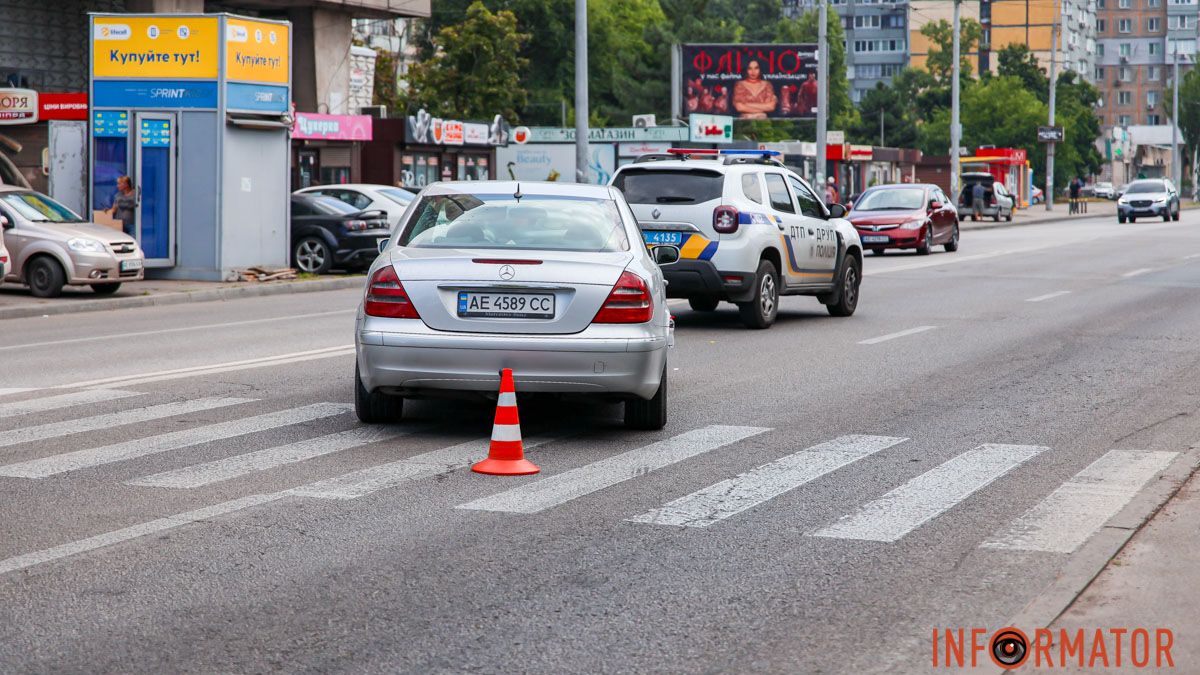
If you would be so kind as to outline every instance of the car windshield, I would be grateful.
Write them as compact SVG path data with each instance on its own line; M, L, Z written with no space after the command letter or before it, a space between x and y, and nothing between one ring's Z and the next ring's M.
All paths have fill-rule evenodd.
M399 245L426 248L466 248L607 251L625 251L630 247L616 204L612 200L548 195L521 195L519 199L513 195L465 194L442 194L422 197L409 220L399 240Z
M1161 193L1166 191L1164 183L1160 181L1138 181L1130 184L1125 192L1129 194L1142 193Z
M907 210L916 210L923 209L925 205L925 190L921 188L899 188L895 189L868 190L854 205L854 211Z
M413 193L397 188L384 188L379 190L379 193L396 203L403 206L407 206L412 201L415 196Z
M636 204L688 204L705 202L720 198L723 191L724 175L718 171L690 169L692 170L636 168L622 171L615 178L613 186L622 192L629 203Z
M0 201L13 209L25 219L35 222L80 223L85 221L65 206L44 195L33 192L23 192L0 195Z
M359 212L361 209L333 197L321 196L310 197L314 209L324 214L331 215L346 215Z

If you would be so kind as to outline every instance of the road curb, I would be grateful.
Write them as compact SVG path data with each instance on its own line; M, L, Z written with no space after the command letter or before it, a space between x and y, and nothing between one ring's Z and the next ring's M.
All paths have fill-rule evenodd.
M1070 557L1056 578L1004 625L1018 627L1030 635L1038 628L1048 628L1063 615L1129 542L1184 486L1200 466L1200 445L1193 445L1170 465L1153 484L1143 490ZM972 672L1005 673L1009 671L998 668L985 667Z
M55 315L191 303L229 300L243 298L362 288L365 283L365 276L355 276L306 281L246 283L242 285L203 290L169 292L156 295L150 295L48 303L44 305L23 305L0 309L0 320Z

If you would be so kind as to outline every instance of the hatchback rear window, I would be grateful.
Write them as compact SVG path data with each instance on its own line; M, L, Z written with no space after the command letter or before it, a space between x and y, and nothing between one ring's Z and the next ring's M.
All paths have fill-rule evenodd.
M626 169L617 174L613 186L622 191L628 203L643 204L688 204L705 202L720 198L723 192L724 176L721 172L700 169L682 170L669 170L645 168Z
M421 198L400 236L399 245L423 248L467 248L598 251L626 251L631 247L615 201L550 195L519 195L457 194L439 194Z

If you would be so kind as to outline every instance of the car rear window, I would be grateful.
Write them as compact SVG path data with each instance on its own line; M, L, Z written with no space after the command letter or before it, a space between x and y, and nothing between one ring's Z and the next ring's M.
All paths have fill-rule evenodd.
M423 248L463 248L598 251L626 251L631 247L616 203L612 200L550 195L501 195L452 193L422 197L414 209L399 239L399 245Z
M699 169L680 170L643 168L622 170L615 178L613 185L622 192L629 203L642 204L686 204L707 202L721 197L723 191L724 175L715 171Z

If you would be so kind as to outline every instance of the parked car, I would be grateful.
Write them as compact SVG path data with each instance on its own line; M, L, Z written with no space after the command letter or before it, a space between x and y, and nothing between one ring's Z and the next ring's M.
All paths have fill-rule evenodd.
M343 184L339 185L316 186L297 190L295 194L330 197L346 203L361 211L381 210L386 212L389 226L395 227L405 210L415 197L413 193L402 188L385 185L365 184Z
M4 281L28 285L35 297L54 297L60 295L64 285L89 285L97 294L108 295L116 292L123 282L141 280L144 274L144 254L131 236L113 228L89 222L46 195L22 187L0 186L0 225L10 261L4 265Z
M295 194L291 196L291 224L292 264L303 272L323 274L335 267L346 268L366 268L378 254L380 240L388 237L392 232L384 210L364 211L332 197Z
M1002 218L1011 222L1015 208L1015 197L1007 190L1002 182L996 180L991 174L984 172L968 172L961 175L963 186L958 199L958 215L960 219L970 216L973 220L977 220L974 214L973 203L973 187L977 184L983 183L985 190L984 198L985 203L981 210L982 217L991 217L997 222Z
M806 181L764 151L672 149L668 154L646 155L618 169L611 182L628 200L647 244L669 244L681 247L683 260L665 271L670 297L687 298L693 311L714 311L722 301L735 303L746 328L768 329L776 321L780 295L814 295L832 316L849 317L856 311L861 279L862 251L856 230L844 219L846 210L840 203L827 206Z
M1093 191L1093 195L1098 198L1109 199L1115 199L1115 192L1113 184L1109 182L1097 182L1094 187Z
M1129 184L1125 183L1115 190L1114 199L1119 199L1125 192L1128 188Z
M1136 222L1137 217L1162 217L1164 221L1180 220L1180 204L1178 191L1170 179L1140 179L1132 182L1117 202L1119 223Z
M864 248L882 255L886 249L915 249L920 255L928 255L936 245L942 245L948 253L956 251L959 245L959 220L956 210L939 187L932 184L899 184L871 187L865 191L846 218L856 228Z
M622 194L610 187L561 183L464 181L436 183L423 190L415 206L369 271L369 281L357 315L355 385L356 414L365 423L395 422L402 416L404 399L450 393L478 396L497 392L501 368L512 368L518 393L583 394L624 401L624 422L632 429L660 429L667 423L667 362L672 326L660 264L673 264L680 256L676 246L647 247Z

